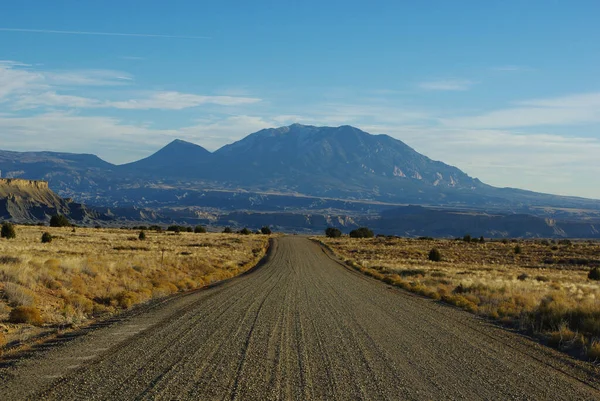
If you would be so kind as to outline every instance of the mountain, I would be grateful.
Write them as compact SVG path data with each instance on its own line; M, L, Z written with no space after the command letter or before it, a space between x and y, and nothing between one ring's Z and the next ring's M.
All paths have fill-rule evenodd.
M230 145L226 145L214 153L219 164L218 175L214 178L245 186L252 185L255 189L298 192L314 196L347 197L357 199L372 199L404 201L413 200L413 195L420 191L423 197L431 198L429 191L435 200L447 189L471 191L485 186L478 180L470 177L458 169L420 154L402 142L385 135L372 135L351 126L331 127L318 127L295 124L288 127L262 130Z
M596 218L600 212L600 201L573 197L557 196L507 188L495 188L469 176L457 168L421 155L403 142L386 135L373 135L351 126L319 127L295 124L287 127L264 129L211 153L202 147L185 141L175 140L145 159L119 166L108 163L93 155L46 152L16 152L0 151L0 170L3 176L48 181L51 188L63 197L71 197L79 202L111 209L130 208L159 210L165 216L172 216L166 209L195 208L215 214L237 210L268 212L334 213L356 217L408 204L448 208L454 210L535 215L542 218L571 219Z
M119 166L117 171L132 173L132 172L144 175L152 175L158 173L163 176L175 176L179 177L193 175L196 169L210 161L212 156L211 152L198 145L178 139L173 141L155 153L148 157L141 160Z

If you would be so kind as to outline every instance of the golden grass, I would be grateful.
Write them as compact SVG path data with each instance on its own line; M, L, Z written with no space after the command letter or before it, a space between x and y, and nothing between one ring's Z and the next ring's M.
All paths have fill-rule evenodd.
M587 350L589 358L596 359L600 346L600 282L587 279L591 266L600 264L600 242L584 241L553 243L546 241L492 242L478 243L450 240L425 240L394 238L357 239L345 238L332 239L318 237L320 241L329 246L336 254L350 265L366 274L382 280L389 284L461 307L466 310L511 324L522 330L543 335L549 344L564 349ZM439 263L429 260L429 251L434 248L440 251L442 259ZM521 251L515 254L517 245Z
M21 307L37 308L46 327L77 325L103 315L110 314L157 297L163 297L176 292L197 288L238 275L256 264L265 252L269 237L262 235L248 235L201 233L161 233L146 231L146 240L138 240L139 231L114 229L68 228L17 226L17 239L0 239L0 322L7 322L12 310ZM39 334L34 328L0 323L0 335L6 341L22 340L30 334ZM54 240L50 243L41 243L43 232L49 232Z

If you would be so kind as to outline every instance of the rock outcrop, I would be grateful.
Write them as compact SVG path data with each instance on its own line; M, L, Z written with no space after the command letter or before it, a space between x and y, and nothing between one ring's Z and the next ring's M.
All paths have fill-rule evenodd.
M71 220L83 224L88 223L101 217L96 211L92 210L81 204L64 199L60 197L50 189L46 181L19 179L13 178L4 178L0 180L0 219L11 221L17 223L37 223L49 220L52 215L59 214L67 216Z

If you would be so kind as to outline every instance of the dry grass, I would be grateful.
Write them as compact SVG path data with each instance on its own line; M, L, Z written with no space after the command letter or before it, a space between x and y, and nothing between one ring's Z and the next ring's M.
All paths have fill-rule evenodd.
M0 241L0 322L8 322L9 316L15 308L34 307L40 311L42 321L47 329L58 326L78 325L96 317L116 312L157 297L163 297L178 291L193 289L238 275L254 265L264 255L269 237L262 235L241 236L234 234L158 233L147 230L145 241L138 240L139 231L112 229L77 228L74 233L71 228L58 228L18 226L16 239ZM0 333L6 341L23 340L25 330L36 336L40 329L0 323ZM53 236L52 243L41 243L41 235L47 231Z
M458 306L472 312L508 323L528 332L541 334L550 345L576 352L587 350L590 359L596 359L600 349L600 282L588 279L588 274L592 267L600 265L600 242L580 241L557 243L546 241L535 241L470 243L452 240L425 240L393 238L358 239L344 238L336 239L318 238L350 265L366 274L411 291ZM442 258L440 262L430 261L428 256L432 248L439 249ZM520 253L514 251L518 244Z

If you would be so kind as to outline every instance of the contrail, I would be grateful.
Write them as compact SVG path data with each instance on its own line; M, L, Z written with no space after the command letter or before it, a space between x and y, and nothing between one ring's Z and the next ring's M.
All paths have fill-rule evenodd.
M193 36L171 35L154 34L132 33L101 32L83 31L74 31L52 30L33 29L15 28L0 28L0 31L13 32L43 33L56 34L83 35L114 36L141 37L165 38L188 39L211 39L207 36Z

